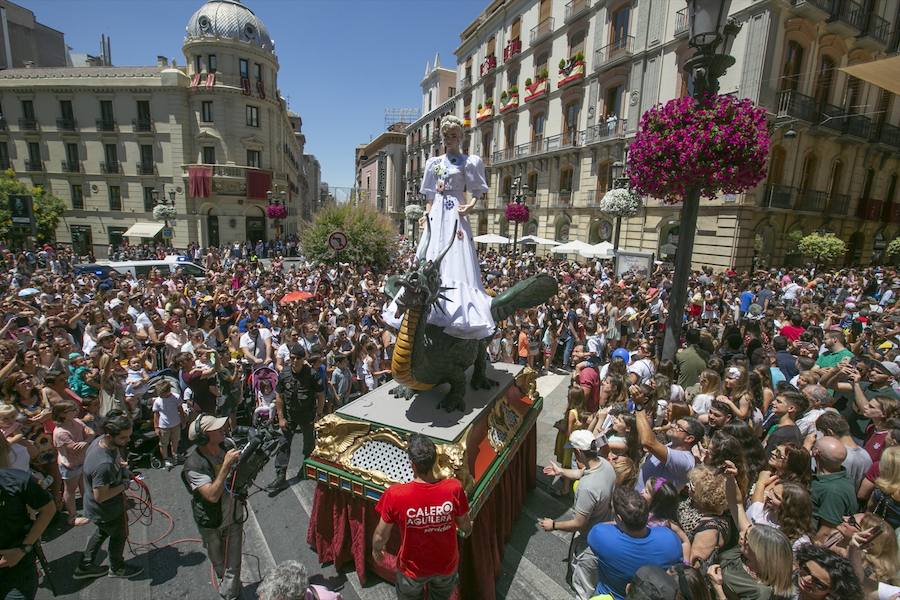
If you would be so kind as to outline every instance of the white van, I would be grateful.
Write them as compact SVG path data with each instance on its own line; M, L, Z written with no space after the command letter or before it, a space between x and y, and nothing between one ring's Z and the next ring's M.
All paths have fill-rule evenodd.
M158 270L163 276L181 269L185 275L193 276L200 283L204 282L207 269L191 261L189 257L170 255L161 260L112 261L98 261L98 264L108 265L124 275L129 273L136 278L147 278L152 269Z

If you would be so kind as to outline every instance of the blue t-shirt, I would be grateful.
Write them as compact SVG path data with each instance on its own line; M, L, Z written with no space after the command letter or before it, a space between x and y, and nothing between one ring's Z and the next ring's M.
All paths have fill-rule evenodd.
M746 313L749 309L749 308L752 303L754 298L754 294L750 291L745 291L740 294L740 313Z
M596 594L612 594L616 600L624 600L626 587L640 567L647 565L656 565L665 568L682 561L682 548L680 538L668 527L654 527L649 529L649 533L643 538L634 538L621 531L615 524L597 524L590 530L587 540L589 546L598 558L599 581L595 590Z

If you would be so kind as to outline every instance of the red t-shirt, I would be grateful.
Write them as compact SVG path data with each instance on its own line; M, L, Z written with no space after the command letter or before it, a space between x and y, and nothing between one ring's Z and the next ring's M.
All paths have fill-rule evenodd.
M889 432L888 430L878 431L875 428L873 423L866 428L867 438L863 447L868 453L874 463L878 462L885 448L885 443Z
M388 487L376 505L376 510L386 523L394 524L400 528L401 542L398 557L398 567L407 577L418 578L436 575L449 575L457 571L459 557L455 517L468 514L469 506L464 489L457 479L450 478L432 484L414 481L404 484L396 484Z
M799 339L800 335L805 332L805 328L801 326L793 326L791 323L782 327L780 331L780 334L788 339L793 342Z
M599 403L600 381L598 371L591 367L585 367L578 375L578 382L581 386L590 388L590 392L586 396L586 409L590 412L596 412L599 408Z

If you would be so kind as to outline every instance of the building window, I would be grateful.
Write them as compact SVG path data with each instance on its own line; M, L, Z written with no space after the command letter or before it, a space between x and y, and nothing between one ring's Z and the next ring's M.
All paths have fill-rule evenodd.
M455 96L456 92L456 88L452 87L449 87L448 90L448 97L452 97Z
M619 117L621 113L623 92L623 86L620 85L607 89L605 97L605 117L609 118L614 116Z
M570 168L564 168L560 170L560 182L559 186L560 192L571 192L572 190L573 175L574 171Z
M261 152L258 150L253 150L247 149L247 166L257 168L261 168Z
M108 190L109 194L109 209L112 211L122 211L122 205L121 190L119 186L109 186Z
M202 101L201 108L201 122L210 123L214 121L213 112L213 101Z
M254 63L254 72L255 78L257 82L262 81L262 65L259 63Z
M71 199L72 209L76 210L80 210L84 209L84 200L82 187L79 183L71 186Z
M536 196L538 183L538 172L533 172L528 175L527 184L528 190L527 195L532 197Z
M215 146L204 146L202 149L202 160L203 164L216 164L215 155Z
M77 256L85 256L93 253L92 230L90 225L73 225L70 227L73 253Z
M61 119L69 123L74 123L74 114L71 100L61 100L60 105Z
M207 64L208 68L208 72L213 73L217 72L217 56L214 54L209 54Z
M800 44L794 41L790 41L787 47L780 85L780 91L794 91L800 88L801 81L804 50Z
M114 144L104 144L104 150L105 162L110 172L117 170L118 163L117 154L117 146Z
M40 147L38 142L28 142L28 151L29 161L34 165L35 165L41 162L41 158Z
M616 11L612 16L610 20L612 29L611 34L611 38L615 48L623 48L629 31L630 11L630 6L625 6Z
M532 120L532 126L531 141L536 148L542 141L544 132L545 116L543 113L537 113Z
M30 121L35 120L35 115L33 101L29 100L22 100L21 103L23 115L23 118Z
M576 142L575 137L577 133L579 112L580 106L578 101L571 103L565 107L564 114L563 128L564 132L564 138L565 142L571 144Z
M241 58L239 61L239 74L242 79L249 79L249 63L248 59Z
M598 163L597 168L597 186L598 198L602 198L601 194L603 194L611 189L612 177L611 173L612 171L612 164L609 160Z
M153 145L145 144L140 146L140 158L139 173L146 175L153 174L154 164Z
M78 147L76 143L65 143L65 149L66 161L68 169L71 173L77 171L77 166L79 159Z
M150 102L146 100L138 100L137 103L137 117L139 122L144 123L150 123L151 119Z
M100 105L101 119L104 124L112 124L114 120L113 104L111 100L101 100Z
M7 142L2 142L0 145L0 169L6 169L10 168L9 155L8 147Z
M259 127L259 111L258 107L254 106L246 105L246 125L253 127Z
M202 72L202 56L198 54L195 58L195 74L198 74Z
M123 243L124 238L124 234L128 229L124 227L109 227L107 228L109 243L109 245L114 248L119 248Z
M144 211L149 213L153 211L155 204L153 197L153 193L156 188L150 187L143 187L143 203Z

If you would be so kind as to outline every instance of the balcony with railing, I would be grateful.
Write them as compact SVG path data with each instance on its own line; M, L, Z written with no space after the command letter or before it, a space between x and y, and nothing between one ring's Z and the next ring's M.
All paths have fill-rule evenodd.
M8 129L8 125L7 120L5 117L0 117L0 130L5 131Z
M816 102L813 97L805 95L793 90L786 90L779 93L777 117L788 117L802 120L811 123L817 123L818 113L816 106Z
M62 172L67 173L77 173L81 172L81 165L79 161L70 161L66 160L61 162L61 168Z
M860 198L857 208L857 216L862 219L875 221L880 220L883 209L883 203L882 201L870 198Z
M862 5L852 0L834 0L833 4L833 8L829 22L829 29L835 33L848 36L856 35L863 31L866 25L866 15Z
M585 14L590 8L590 0L570 0L565 6L565 13L564 22L568 23Z
M535 45L547 39L552 33L554 29L554 17L547 17L530 30L530 37L529 39L530 45Z
M635 39L634 36L623 36L607 45L595 51L595 62L594 66L595 70L606 69L611 68L628 60L633 56Z
M841 107L830 104L822 104L820 113L817 125L838 133L845 133L847 126L847 112Z
M132 122L133 131L136 133L153 133L153 124L152 120L148 119L133 119Z
M503 61L507 62L522 52L522 44L521 39L517 38L509 41L506 45L503 50Z
M39 129L39 124L37 119L31 118L20 118L18 121L20 130L35 131Z
M122 166L120 162L116 161L107 161L101 163L101 172L104 174L122 174Z
M117 124L115 120L97 119L96 122L96 127L97 131L106 132L113 132L117 130Z
M795 201L797 189L789 186L774 184L770 184L765 187L763 196L761 206L765 208L769 208L792 209Z
M832 10L832 4L833 0L791 0L791 4L795 12L800 15L811 20L824 20L830 17Z
M843 194L831 193L829 199L826 214L838 216L845 216L849 213L850 197L848 194Z
M587 145L599 143L611 140L617 140L624 137L627 126L627 119L620 119L616 117L608 119L604 122L591 126L584 131L583 145Z
M44 170L43 161L38 160L25 159L25 171L30 172L40 172Z
M261 189L275 189L270 186L282 183L286 186L287 182L282 176L274 177L272 171L253 167L239 165L205 164L201 165L187 164L182 166L184 177L189 176L189 167L202 166L212 170L212 193L217 195L238 196L264 200L265 198L255 198L248 195L251 190L248 191L248 180L253 179L268 178L269 183ZM374 191L371 196L374 202ZM261 183L256 180L256 184Z
M847 124L845 134L856 137L860 139L868 141L871 137L872 133L872 120L868 117L861 115L849 115L846 119Z
M896 149L900 149L900 127L895 126L887 123L882 123L873 134L873 141L892 147Z
M74 131L77 127L77 123L75 119L64 118L60 118L56 120L57 130Z
M471 75L467 75L460 79L459 84L459 89L461 90L465 88L470 87L472 84L472 80Z
M828 194L823 191L803 189L798 191L796 197L795 210L820 213L825 211L828 199Z
M890 22L871 12L868 18L868 23L864 31L857 39L857 44L875 50L883 49L890 41Z
M677 37L688 34L689 30L689 24L687 12L687 8L684 8L676 12L675 21L674 36Z
M497 60L495 55L488 55L485 59L480 66L480 76L483 77L488 74L496 68L497 64Z
M546 137L539 137L530 142L494 152L492 156L492 161L495 165L501 163L539 155L558 152L573 148L580 147L585 132L573 130L558 135Z
M147 162L143 162L137 164L137 174L145 176L151 176L156 174L156 167L153 163Z
M560 190L560 191L551 193L550 198L550 208L569 208L573 206L573 201L574 195L572 191L566 190Z
M606 193L606 190L590 190L582 192L582 196L585 206L590 207L599 207L602 200Z

